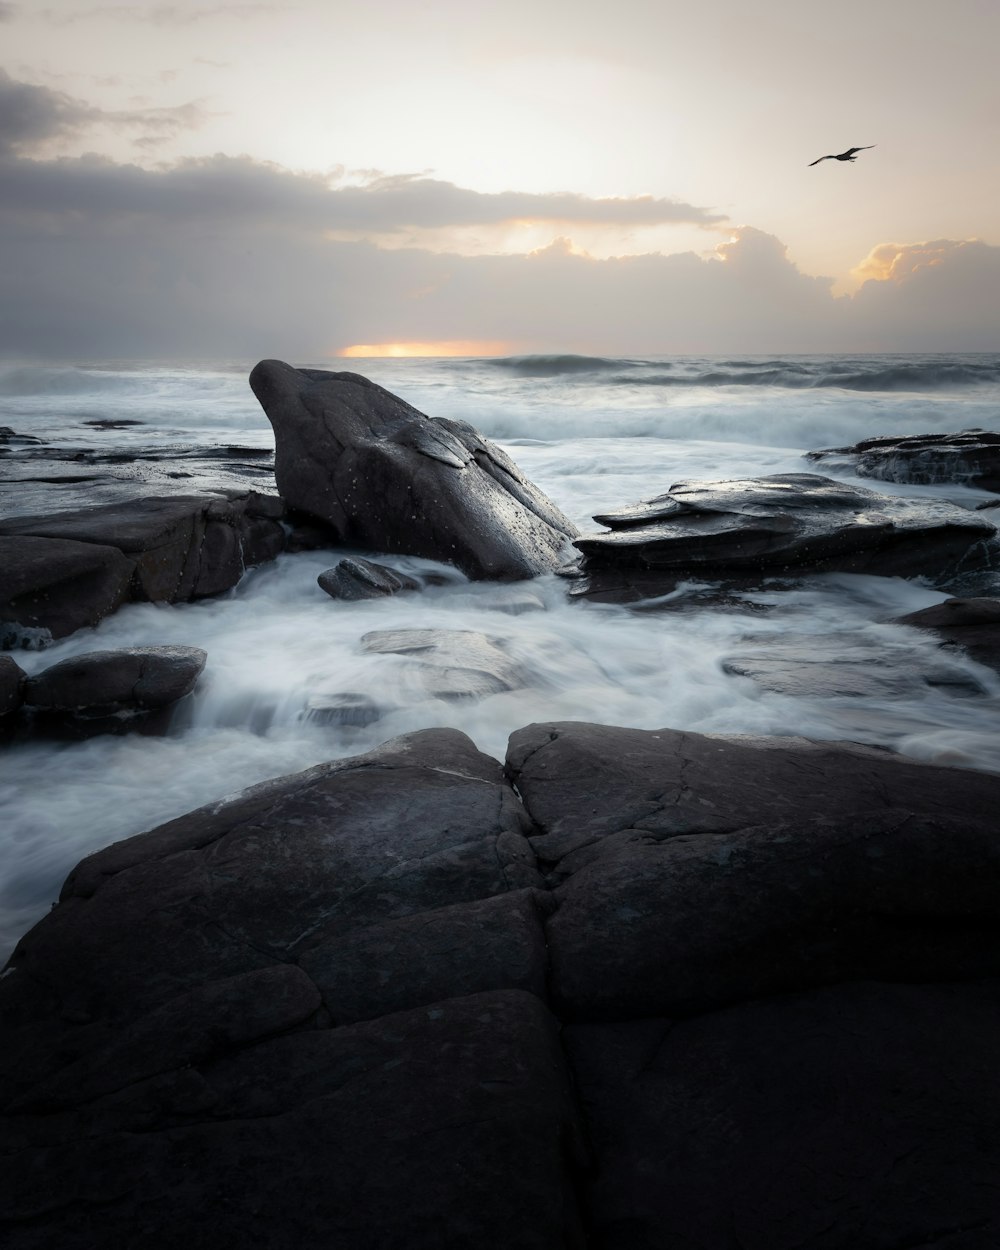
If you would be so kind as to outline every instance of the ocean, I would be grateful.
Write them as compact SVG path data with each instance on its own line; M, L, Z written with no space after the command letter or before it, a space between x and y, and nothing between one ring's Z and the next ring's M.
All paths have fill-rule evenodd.
M924 581L829 573L766 587L718 607L694 581L660 603L626 607L569 599L569 582L553 574L513 586L470 582L454 570L415 558L392 558L394 568L440 575L420 593L361 603L334 602L315 583L346 551L291 554L249 572L231 593L192 605L129 605L100 624L41 650L14 653L29 674L82 652L125 646L181 644L203 647L210 657L201 682L165 738L103 737L79 743L23 743L0 755L0 950L4 951L54 902L65 874L83 855L267 778L360 752L398 734L433 726L455 726L500 759L510 731L534 721L567 719L714 733L794 735L865 742L938 763L1000 772L1000 676L958 654L941 652L936 637L888 621L948 597ZM383 359L295 363L362 373L431 415L467 420L504 447L530 478L585 530L593 514L662 493L676 481L817 470L802 453L878 435L1000 428L1000 355L620 359L565 355L477 359ZM273 490L271 428L245 381L253 362L202 363L0 364L0 425L42 442L12 449L0 465L1 515L31 514L147 493L195 491L218 481ZM477 631L498 644L518 676L513 689L456 699L431 697L413 657L365 651L360 640L369 631L399 628ZM780 692L725 668L731 657L764 656L778 643L821 665L814 680ZM954 482L907 486L859 481L846 466L822 467L848 481L894 494L947 499L970 507L995 497ZM945 669L944 680L931 686L914 674Z

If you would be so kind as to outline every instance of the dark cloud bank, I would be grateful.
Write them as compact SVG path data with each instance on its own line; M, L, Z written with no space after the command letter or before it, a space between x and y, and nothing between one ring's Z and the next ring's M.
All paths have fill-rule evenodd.
M708 258L689 253L596 260L576 253L563 241L530 255L451 256L416 246L380 247L431 230L493 226L517 220L543 221L570 235L575 224L637 227L676 222L709 227L723 219L703 208L658 198L594 199L572 194L482 194L424 176L380 177L358 186L238 157L188 161L153 171L96 158L32 159L39 145L96 123L130 127L138 143L199 122L198 105L111 115L50 89L0 78L0 269L5 279L0 311L0 340L7 355L103 357L206 355L316 357L352 343L459 340L507 340L522 350L590 350L640 354L711 351L996 350L1000 325L1000 249L983 243L940 240L917 247L882 245L877 271L889 277L868 281L853 298L834 298L829 280L801 274L775 237L745 226Z

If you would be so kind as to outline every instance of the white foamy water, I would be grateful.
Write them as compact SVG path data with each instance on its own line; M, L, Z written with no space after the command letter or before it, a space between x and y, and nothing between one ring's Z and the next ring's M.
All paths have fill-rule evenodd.
M553 575L509 587L469 582L452 569L398 556L390 563L411 574L438 573L444 583L385 601L350 604L332 601L315 582L343 553L288 555L251 573L227 596L191 605L136 605L41 652L17 652L16 659L31 674L73 654L121 646L183 644L204 647L210 656L203 678L165 738L104 737L77 744L12 746L0 758L2 884L0 888L0 944L6 947L53 902L66 871L84 854L263 779L368 749L402 732L446 724L467 732L481 749L502 759L510 731L535 720L578 719L641 727L847 739L884 745L919 759L1000 771L1000 677L967 659L941 652L935 636L886 624L890 618L940 601L946 596L921 582L841 574L812 578L795 589L766 588L726 611L707 605L694 584L680 589L663 611L643 611L568 600L566 581ZM529 477L585 529L593 513L662 492L676 480L809 470L802 450L848 443L873 434L940 431L1000 425L1000 358L879 358L770 361L596 361L563 357L502 361L377 361L348 363L432 415L466 419L503 444ZM268 447L271 429L246 385L246 366L213 367L0 367L0 424L65 446L140 448L182 442ZM502 649L512 690L461 699L435 698L418 657L370 652L360 641L370 630L415 629L478 631ZM732 656L763 655L776 640L840 666L834 672L878 672L878 693L859 696L836 679L799 695L775 693L723 667ZM877 489L974 503L988 497L959 486L890 487ZM107 419L144 423L108 432L83 423ZM9 494L3 511L17 513L16 494Z

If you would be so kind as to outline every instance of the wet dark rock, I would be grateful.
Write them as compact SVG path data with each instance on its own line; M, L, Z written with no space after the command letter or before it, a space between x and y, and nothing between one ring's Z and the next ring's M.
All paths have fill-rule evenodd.
M170 1069L65 1113L37 1117L27 1130L12 1117L8 1138L22 1147L7 1168L0 1217L7 1222L9 1250L79 1249L136 1243L158 1250L183 1244L195 1250L334 1245L349 1250L438 1250L442 1246L536 1250L583 1250L570 1169L580 1132L554 1022L537 997L517 991L473 995L339 1029L318 1029L303 1019L293 1031L268 1039L265 1033L283 1021L277 1009L254 1021L252 991L266 994L265 977L286 982L286 1027L316 1000L303 973L281 965L231 982L240 989L239 1010L252 1018L230 1030L243 1044L235 1047L215 1016L171 1032L181 1044L154 1057ZM156 1038L152 1019L135 1027ZM185 999L170 1014L181 1018Z
M525 989L544 999L546 994L547 959L544 920L556 906L550 892L526 889L453 905L353 931L314 946L299 961L319 989L327 1009L336 1023L349 1023L458 996L494 989Z
M549 863L560 906L547 927L554 999L561 1010L577 1018L612 1018L702 1011L760 994L854 977L947 979L1000 973L1000 855L994 827L1000 777L918 764L869 747L774 738L738 738L554 722L529 727L512 735L508 756L509 773L541 833L531 840L537 856Z
M408 660L403 680L410 680L422 687L428 697L450 700L480 698L524 687L529 684L529 674L506 653L498 642L476 631L432 629L394 629L367 632L361 639L363 650L372 653L400 655Z
M805 452L807 459L817 462L833 463L848 468L858 476L891 482L920 484L957 483L988 491L1000 492L1000 433L976 429L952 433L905 436L882 436L864 440L850 446Z
M1000 599L975 598L952 598L926 609L895 618L896 623L933 631L943 639L946 645L960 648L976 661L1000 672Z
M662 1247L742 1247L769 1250L814 1246L827 1250L938 1245L956 1250L989 1250L1000 1238L1000 1096L994 1076L996 1048L1000 1040L1000 991L995 982L951 986L859 983L742 1005L693 1020L648 1019L568 1028L564 1034L598 1161L585 1198L594 1244L606 1250L651 1250Z
M379 704L366 693L353 691L338 691L327 693L321 691L309 696L306 711L308 719L319 724L362 727L373 723L392 710Z
M24 703L38 730L60 726L88 733L123 732L147 727L151 714L168 708L192 691L208 659L205 651L195 647L164 646L85 653L57 663L28 680L24 689Z
M84 626L92 626L119 607L128 596L135 562L113 546L56 537L43 537L31 535L6 535L0 532L0 564L4 571L0 597L0 628L4 646L20 644L20 630L43 631L50 638L61 638Z
M584 577L606 569L643 572L646 594L658 593L649 573L661 580L666 594L680 576L709 576L728 573L784 574L792 571L829 570L940 578L994 565L996 528L981 515L944 502L892 498L812 474L783 474L739 481L676 483L666 494L595 518L610 527L610 533L583 536L573 543L583 553L582 570Z
M6 717L18 710L23 702L24 685L27 679L26 675L20 667L10 656L0 655L0 718Z
M290 506L331 524L343 543L376 551L417 555L452 563L472 578L510 580L530 577L557 567L566 540L578 531L522 474L506 454L466 423L429 418L399 398L357 374L294 368L280 361L263 361L251 372L250 383L276 432L275 476L279 492Z
M344 558L335 567L320 574L317 580L320 587L333 598L353 601L387 597L402 591L419 589L419 583L414 579L387 566L359 558Z
M82 861L67 880L60 904L21 941L10 961L14 972L0 982L9 1024L26 1049L8 1045L0 1064L8 1079L25 1080L18 1063L45 1068L54 1061L47 1047L64 1035L67 1018L84 1025L98 1019L115 1022L152 1009L199 984L302 957L313 947L358 928L541 884L526 836L530 824L496 761L480 754L464 736L452 730L430 730L400 738L370 753L256 786L235 799L200 809L145 835L123 841ZM54 1002L62 1004L55 1018L46 1009Z
M126 599L176 603L217 594L234 586L248 567L273 558L284 549L281 501L252 492L231 498L210 495L145 498L43 517L18 517L0 522L0 543L15 565L12 594L0 610L6 620L49 628L53 637L61 637L84 624L95 624Z
M648 1249L684 1245L836 1250L934 1243L983 1250L1000 1234L1000 1108L993 1071L1000 1038L1000 777L918 764L860 746L552 722L513 735L506 771L451 729L410 734L366 754L268 782L90 856L71 873L57 907L22 939L0 981L0 1144L5 1164L0 1220L10 1250L129 1245L231 1249L337 1244L338 1250Z
M44 441L36 437L16 432L11 426L0 426L0 452L12 446L37 446L42 445Z

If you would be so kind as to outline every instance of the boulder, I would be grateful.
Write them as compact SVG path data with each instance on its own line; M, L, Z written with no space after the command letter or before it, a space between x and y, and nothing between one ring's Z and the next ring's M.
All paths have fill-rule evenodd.
M93 626L120 606L127 597L136 562L112 545L63 538L26 535L6 536L0 531L0 564L5 572L0 592L0 638L4 646L16 646L35 637L39 642L61 638L84 626Z
M675 483L666 494L594 518L611 529L607 534L584 535L573 543L583 554L583 575L624 568L643 576L647 593L670 593L681 575L772 574L800 571L835 570L894 576L925 576L941 579L994 565L996 528L980 515L946 502L892 498L813 474L780 474L752 479L718 482Z
M343 543L381 552L414 554L454 564L473 579L518 580L549 571L559 565L566 540L578 532L569 520L527 480L504 452L466 423L429 417L361 375L295 368L278 360L260 362L250 375L250 384L274 428L276 443L275 473L278 490L289 506L331 524Z
M932 631L942 638L944 645L959 648L976 661L1000 672L1000 600L988 598L951 598L940 604L896 618L894 622Z
M249 566L274 557L284 548L284 534L279 519L284 509L280 500L250 492L242 496L201 495L145 498L41 517L20 517L0 522L0 536L56 540L116 549L119 557L129 559L132 573L127 596L137 601L181 602L216 594L233 587Z
M529 684L528 674L503 649L499 642L475 631L431 629L393 629L367 632L361 639L363 649L368 652L399 655L406 658L405 677L417 683L428 697L449 700L483 698L491 695L521 688Z
M40 728L57 725L87 733L120 732L143 727L151 718L150 714L169 708L192 690L208 659L205 651L195 647L165 646L84 653L59 662L28 680L23 691L26 710Z
M354 601L371 599L390 596L402 590L419 589L419 583L414 579L384 565L359 558L344 558L335 567L321 573L317 579L320 588L333 598Z
M23 702L24 685L27 679L25 673L11 657L4 655L0 655L0 719L4 718L19 710Z
M873 437L849 446L805 452L806 459L848 469L860 477L900 483L928 484L955 483L1000 493L1000 433L975 428L954 433Z

